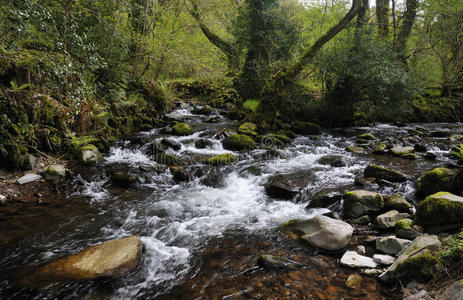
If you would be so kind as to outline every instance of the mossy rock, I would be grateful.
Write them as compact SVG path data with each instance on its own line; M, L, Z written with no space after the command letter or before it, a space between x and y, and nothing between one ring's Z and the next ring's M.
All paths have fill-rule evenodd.
M357 154L363 154L367 151L364 148L356 146L348 146L344 149L348 152L354 153Z
M367 177L372 177L380 179L383 179L392 182L403 182L407 180L407 176L404 174L394 170L388 169L384 167L376 165L370 165L365 168L364 172L364 176Z
M395 231L396 237L411 240L413 240L418 237L422 235L422 233L416 230L412 227L413 223L413 221L409 219L402 219L397 222L395 226Z
M184 136L192 134L193 132L189 125L185 123L176 123L172 128L174 134L178 136Z
M253 139L246 135L236 134L232 134L224 139L222 142L224 148L228 150L237 151L252 149L255 147L255 143Z
M318 163L322 165L328 165L332 167L343 167L347 166L347 162L344 156L338 155L326 155L317 160L317 164Z
M430 251L426 249L421 255L413 256L408 258L398 265L396 271L398 274L402 274L401 277L406 277L410 279L416 279L414 280L424 281L431 278L434 273L438 270L440 263L439 259Z
M364 133L366 134L362 134L357 137L364 140L375 140L376 138L375 136L370 133Z
M237 130L238 133L241 134L251 136L253 137L257 136L257 131L256 133L257 127L257 125L253 123L249 122L243 122L245 123L241 124Z
M446 168L436 168L427 172L421 177L417 187L417 193L420 197L424 197L441 191L450 191L451 186L453 177L458 173L454 170Z
M346 216L356 218L370 212L376 212L380 210L384 205L384 201L382 195L378 193L364 190L355 190L347 192L343 195L344 201L344 213Z
M295 121L292 125L291 130L298 134L305 135L316 135L320 134L320 130L321 130L320 126L314 123L310 122Z
M155 157L155 161L159 164L171 166L172 165L186 165L186 162L183 160L173 155L168 154L164 153L157 153Z
M230 164L236 162L236 158L233 154L227 153L223 154L222 154L214 156L210 158L206 161L207 164L212 165L221 166Z
M452 229L461 227L463 224L463 197L460 197L447 192L440 192L429 196L418 204L415 219L415 223L426 228L428 231L438 232L444 229Z

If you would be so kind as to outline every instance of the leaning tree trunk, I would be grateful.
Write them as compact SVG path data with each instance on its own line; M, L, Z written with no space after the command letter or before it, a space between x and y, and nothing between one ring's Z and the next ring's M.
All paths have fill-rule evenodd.
M389 4L390 0L376 0L376 16L379 36L381 36L385 38L389 35Z
M403 64L408 67L407 63L406 54L406 44L411 33L413 25L415 21L416 17L418 4L418 0L406 0L406 9L405 13L403 17L402 25L397 37L397 40L395 44L395 48L397 60Z
M332 27L324 34L317 39L305 52L296 63L295 63L286 70L276 74L271 82L262 94L262 100L259 109L265 119L274 123L277 111L282 104L287 95L286 88L294 83L307 65L312 62L315 56L320 49L348 25L357 15L363 4L362 0L353 0L351 8L347 13L337 24Z
M210 30L203 21L198 5L196 0L190 0L192 7L190 13L196 21L201 30L207 39L219 49L227 58L229 73L231 74L235 74L239 72L239 67L240 63L239 52L237 48L232 44L227 42L222 39L217 35Z

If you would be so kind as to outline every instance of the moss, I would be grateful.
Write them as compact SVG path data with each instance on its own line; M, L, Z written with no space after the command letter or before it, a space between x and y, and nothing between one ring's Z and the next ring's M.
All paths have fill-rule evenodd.
M457 234L451 237L447 238L443 240L443 247L440 253L439 257L443 265L450 266L461 261L463 258L463 230Z
M91 144L84 146L79 149L82 151L89 151L98 150L98 148L92 144Z
M291 130L298 134L307 135L317 135L319 134L321 129L320 126L314 123L310 122L295 121L292 125Z
M172 127L174 135L183 136L189 135L192 133L192 129L190 128L188 124L184 123L177 123Z
M173 155L168 154L164 153L159 153L155 155L155 160L158 164L169 165L185 165L185 161Z
M256 113L260 104L260 100L250 99L244 102L242 106L243 108L244 109L255 113L255 111Z
M429 196L418 204L415 219L416 224L423 226L436 225L442 224L449 225L453 223L463 222L463 201L460 202L463 198L459 197L447 192L440 192ZM450 199L456 199L456 201L450 201Z
M348 152L355 153L365 153L365 149L361 147L353 146L348 146L344 149Z
M436 168L432 170L425 173L420 179L417 189L417 194L422 197L426 196L442 191L449 191L452 179L456 172L453 170L445 168Z
M424 280L429 278L437 269L440 264L440 260L427 249L424 253L419 255L410 257L397 266L396 270L398 274L402 274L407 277L412 278L419 280Z
M395 226L396 226L396 231L401 230L411 230L412 228L412 220L408 219L402 219L397 222Z
M248 136L246 135L234 134L229 136L222 141L224 148L228 150L239 151L247 149L251 149L255 147L255 142Z
M402 154L401 157L405 159L411 160L415 160L419 158L420 157L416 154L412 153L404 153L406 154Z
M230 164L236 162L236 158L233 154L225 153L226 154L222 154L214 156L210 158L206 161L207 164L220 166Z
M357 137L364 140L372 140L376 139L376 137L370 133L364 133L366 134L362 134Z
M394 170L388 169L384 167L376 165L369 165L364 171L364 176L367 177L373 177L382 179L387 180L393 182L403 182L407 180L407 177L403 174L399 172Z
M257 125L253 124L255 123L248 122L244 122L246 123L241 124L238 129L237 132L240 134L251 136L253 136L253 137L257 135L256 128L257 130Z

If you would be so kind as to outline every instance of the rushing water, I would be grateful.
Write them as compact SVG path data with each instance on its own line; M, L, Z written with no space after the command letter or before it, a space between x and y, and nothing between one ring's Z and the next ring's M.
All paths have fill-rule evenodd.
M264 236L288 220L308 217L328 211L327 209L306 209L308 199L317 191L352 186L355 177L362 173L367 164L374 162L402 171L414 179L426 170L452 161L444 155L450 147L446 139L435 138L424 141L439 158L434 163L423 159L412 161L387 156L359 155L347 153L344 147L354 144L356 134L370 132L382 139L391 138L398 143L411 127L399 127L383 124L372 128L354 128L326 131L316 140L309 137L297 137L288 148L280 149L286 158L267 158L264 149L258 149L245 154L224 150L219 139L213 138L213 133L231 124L229 120L223 119L217 124L202 123L204 116L193 115L190 110L179 110L172 113L172 117L184 116L197 131L190 136L174 137L162 134L158 130L140 133L137 137L146 142L158 141L166 137L181 144L181 150L168 152L186 159L199 154L214 155L224 153L234 153L240 160L232 166L223 166L216 175L209 175L210 168L194 161L188 168L191 174L205 167L206 173L187 183L175 184L168 168L158 165L146 151L147 146L131 141L121 141L111 148L101 169L109 170L123 166L139 176L140 183L137 189L123 190L106 184L109 178L104 171L91 176L76 176L75 180L77 187L71 196L89 199L90 209L84 214L80 214L58 226L51 226L46 234L39 233L7 249L0 259L0 268L10 275L16 267L41 262L68 254L97 243L130 235L139 235L145 247L144 259L138 271L130 276L114 281L96 294L115 299L151 298L168 293L170 289L185 280L188 274L194 274L198 267L197 260L201 253L206 250L211 239L240 234L243 242L249 236L257 235ZM0 288L0 295L43 298L57 296L64 298L78 298L95 295L95 290L100 283L76 283L62 288L63 292L49 290L39 293L13 288L14 283L6 278ZM304 180L302 201L282 201L268 197L263 186L275 174L291 174ZM414 184L412 179L406 183L378 188L385 194L396 192L403 194L410 200L414 200ZM345 158L347 166L336 168L319 164L318 159L327 154L338 154ZM193 142L201 137L211 140L211 145L206 149L197 149ZM218 184L204 185L205 176L217 177ZM430 130L445 130L433 124L421 124ZM458 126L452 125L452 132L462 132Z

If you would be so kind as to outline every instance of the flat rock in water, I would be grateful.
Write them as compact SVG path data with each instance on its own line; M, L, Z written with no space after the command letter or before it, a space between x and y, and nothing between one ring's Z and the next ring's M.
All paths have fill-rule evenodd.
M373 257L374 261L381 265L391 265L396 259L395 257L388 255L378 254L374 254Z
M271 181L264 186L268 195L275 198L284 199L291 199L299 193L299 187L291 181L287 179L283 176L279 175L270 180Z
M134 270L137 266L141 257L143 245L138 235L115 240L108 241L85 249L76 254L65 257L39 267L31 272L20 280L21 285L28 286L42 286L55 282L78 281L91 280L99 278L116 278Z
M42 176L37 174L34 174L30 173L32 174L27 174L20 178L16 180L16 183L22 185L38 180L42 179Z
M342 265L353 268L376 268L378 265L373 259L365 256L359 255L357 252L353 251L346 251L344 255L342 257L340 261L341 265Z

